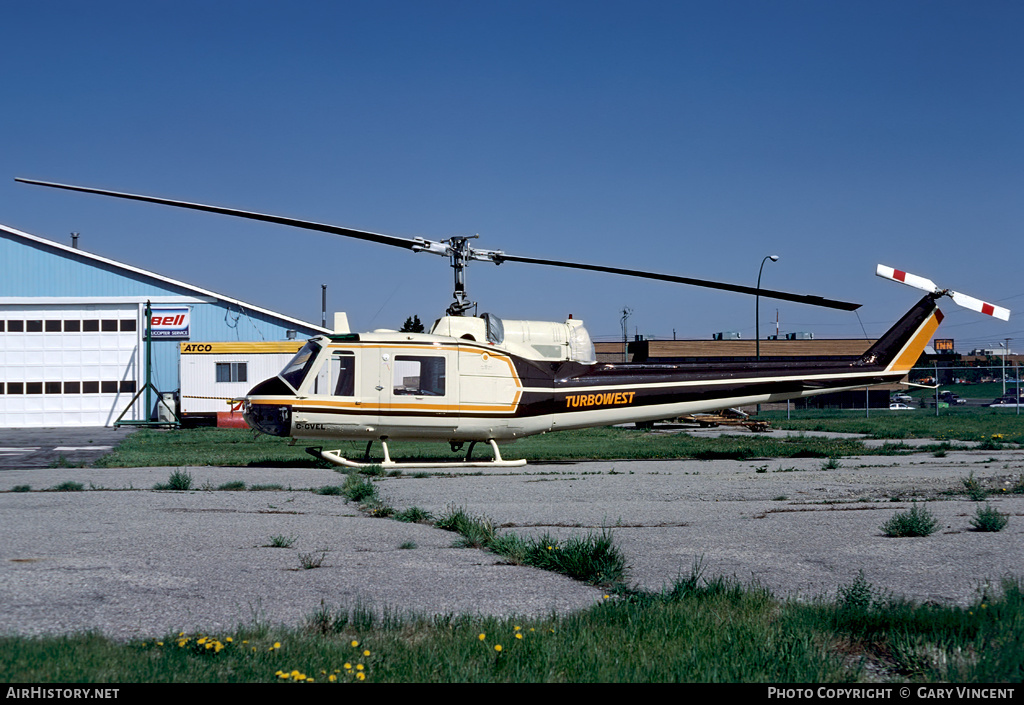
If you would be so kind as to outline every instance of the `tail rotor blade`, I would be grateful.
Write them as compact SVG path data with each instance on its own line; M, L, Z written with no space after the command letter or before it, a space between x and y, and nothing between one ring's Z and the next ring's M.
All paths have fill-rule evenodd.
M1006 321L1009 320L1010 310L961 293L939 288L935 283L928 279L883 265L879 263L876 267L876 275L885 278L912 286L938 296L947 295L951 297L955 303L965 308Z
M934 282L926 278L915 275L880 264L876 265L876 275L885 278L912 286L930 293L937 293L941 291Z
M1010 313L1008 309L988 303L976 298L956 292L948 292L955 303L965 308L991 316L1008 322Z

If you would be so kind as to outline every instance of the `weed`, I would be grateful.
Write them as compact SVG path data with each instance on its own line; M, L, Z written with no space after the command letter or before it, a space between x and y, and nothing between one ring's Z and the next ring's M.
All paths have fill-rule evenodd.
M66 481L50 488L49 491L80 491L84 490L84 485L81 483L73 481Z
M349 474L346 478L344 485L342 487L342 493L349 501L360 502L376 499L377 495L377 489L371 480L360 477L354 474Z
M326 556L326 550L320 550L319 552L301 553L299 555L300 564L303 569L313 569L321 567Z
M192 489L193 479L191 474L185 470L177 469L172 472L167 483L159 483L153 487L156 490L169 490L186 491Z
M47 466L52 469L59 468L78 468L83 467L87 464L81 462L75 463L69 461L67 457L60 453L57 458Z
M249 487L250 491L280 491L284 489L282 485L278 484L256 484Z
M31 492L31 486L27 484L23 485L17 485L12 488L12 492Z
M485 517L475 517L468 514L463 508L450 508L447 513L434 522L436 527L445 530L457 532L462 538L455 544L460 547L471 548L486 548L495 540L495 529L492 521Z
M1024 473L1020 474L1015 482L1010 489L1010 492L1016 494L1024 494Z
M921 507L915 501L908 512L898 512L888 521L880 527L885 535L891 537L921 537L931 535L938 527L938 522L927 508Z
M315 494L329 496L345 496L346 494L344 486L329 485L311 490Z
M409 550L419 548L415 541L406 541L399 545L399 549L405 550Z
M977 508L975 515L970 521L974 531L983 532L997 532L1003 529L1008 523L1008 515L1001 513L987 503Z
M393 516L395 512L393 507L385 503L377 501L371 502L373 503L363 505L363 509L372 517L379 518L389 518Z
M271 537L269 544L265 544L265 547L286 548L290 548L295 542L297 537L293 536L276 535Z
M873 588L866 578L862 568L853 582L848 585L840 585L838 589L837 598L837 602L839 606L848 608L867 609L872 605L873 599Z
M961 478L961 482L968 496L974 501L982 501L988 496L988 492L974 476L973 471L967 478Z
M824 471L833 470L842 467L841 463L836 457L830 456L826 461L822 463L820 469Z
M246 489L245 481L232 481L223 484L217 487L217 490L222 491L242 491Z
M393 515L395 519L402 522L411 523L430 523L433 519L432 514L427 510L414 506Z

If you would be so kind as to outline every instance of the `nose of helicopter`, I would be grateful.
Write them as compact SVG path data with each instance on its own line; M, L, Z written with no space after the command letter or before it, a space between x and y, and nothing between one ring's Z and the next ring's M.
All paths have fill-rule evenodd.
M282 402L281 396L294 396L277 377L264 381L252 388L245 398L243 408L243 417L250 428L262 433L275 436L286 437L290 436L291 418L291 406Z

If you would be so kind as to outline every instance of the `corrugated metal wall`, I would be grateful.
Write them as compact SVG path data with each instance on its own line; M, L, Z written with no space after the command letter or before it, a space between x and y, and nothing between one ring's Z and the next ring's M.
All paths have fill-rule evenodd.
M147 299L156 301L155 305L187 304L191 309L190 339L194 341L269 341L284 340L289 329L297 329L299 339L318 334L314 328L305 328L294 321L247 309L244 304L220 300L184 286L180 287L60 248L22 238L0 229L0 302L26 307L51 303L87 305L116 298L119 303L133 303L138 307L140 338L146 327L142 311ZM160 392L179 389L179 341L155 341L152 346L153 366L153 381ZM139 373L139 387L145 382L144 368Z

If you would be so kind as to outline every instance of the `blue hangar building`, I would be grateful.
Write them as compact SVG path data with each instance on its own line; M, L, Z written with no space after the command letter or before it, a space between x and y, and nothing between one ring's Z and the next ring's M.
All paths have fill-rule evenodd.
M110 426L118 419L136 421L155 416L156 408L144 409L146 377L145 310L148 301L153 309L151 380L159 393L177 392L181 386L180 372L184 341L267 344L293 339L302 340L330 330L170 278L0 225L0 427ZM244 379L244 366L219 365L210 385L248 383L249 388L261 379Z

